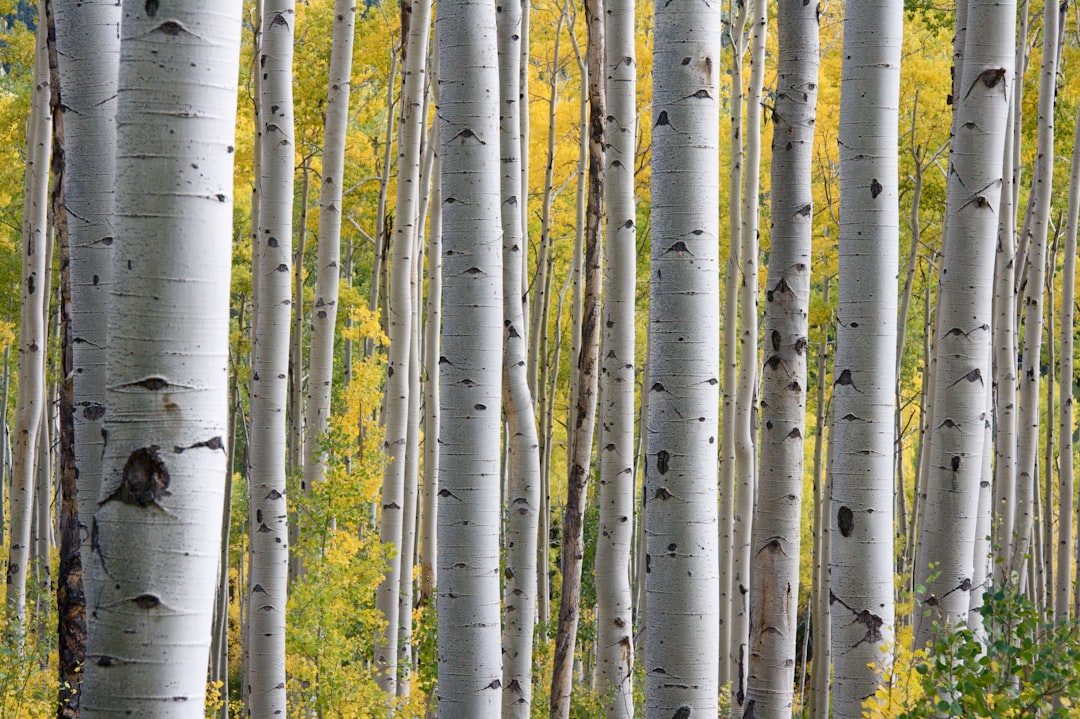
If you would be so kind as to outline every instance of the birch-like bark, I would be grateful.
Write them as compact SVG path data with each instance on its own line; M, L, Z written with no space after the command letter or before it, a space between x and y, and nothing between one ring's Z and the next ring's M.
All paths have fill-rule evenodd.
M8 626L15 631L23 630L26 618L26 587L31 554L31 531L37 446L45 396L44 352L47 347L47 332L41 295L49 290L45 283L48 234L49 170L52 135L49 103L51 94L45 22L40 22L35 40L34 81L28 125L22 227L21 305L18 344L18 377L9 504L10 527L6 590ZM44 18L45 0L39 0L39 17Z
M1054 602L1054 615L1056 623L1063 624L1069 620L1072 582L1072 536L1074 504L1073 409L1073 372L1074 350L1073 334L1078 217L1080 213L1080 131L1074 137L1071 165L1069 195L1065 228L1064 263L1062 274L1060 376L1059 380L1060 402L1059 429L1060 442L1059 455L1059 505L1058 514L1057 571Z
M503 323L498 122L498 66L495 9L493 3L464 0L439 4L436 13L441 67L456 69L441 78L440 120L443 200L443 320L440 409L439 574L437 607L439 653L439 717L498 717L501 700L501 666L499 570L501 391Z
M749 595L753 512L757 480L756 441L758 337L759 213L761 110L767 28L767 3L763 0L753 0L749 13L751 29L750 80L746 95L744 174L740 235L741 272L739 330L740 359L735 416L736 479L737 483L731 588L733 600L731 623L731 656L729 674L732 697L732 719L741 719L745 708L749 662Z
M718 695L719 575L717 538L717 457L720 359L719 294L719 51L721 43L721 9L718 4L696 3L680 6L659 2L655 6L656 28L653 79L653 147L649 343L649 374L645 494L647 543L646 570L646 718L716 716Z
M110 248L114 240L111 213L115 172L116 124L116 87L118 74L120 6L113 0L81 2L54 2L57 50L62 96L63 129L65 142L63 194L70 260L67 264L71 300L68 313L71 360L71 406L74 423L74 459L78 472L79 533L83 591L92 593L95 578L89 570L90 536L87 526L95 508L101 475L102 429L105 410L105 312L110 264Z
M333 375L334 343L340 279L340 257L342 186L350 90L354 28L356 12L355 0L335 0L327 97L325 115L318 232L317 269L314 304L312 308L307 397L304 426L303 488L309 489L325 475L327 458L321 447L328 425Z
M605 699L606 719L631 719L633 715L633 674L634 641L630 573L633 532L635 476L635 385L636 220L634 186L637 120L636 101L635 0L607 0L605 19L606 146L604 198L606 207L605 260L601 381L602 412L600 430L599 530L594 568L597 597L597 647L596 692Z
M807 703L811 719L827 719L830 698L831 640L831 619L828 600L829 537L830 493L828 483L832 452L830 439L826 456L825 432L826 428L826 395L827 369L826 360L829 353L831 321L823 329L823 337L818 352L816 377L817 385L817 405L814 456L814 550L811 597L813 611L811 624L814 650L812 670L812 685ZM822 300L826 307L831 307L830 300L831 277L826 277Z
M403 17L410 17L404 54L404 69L398 139L396 206L391 254L388 329L390 348L388 352L384 450L388 457L381 495L380 542L394 546L397 551L377 592L377 608L387 623L376 641L375 656L380 685L389 695L396 692L400 576L403 562L412 560L401 555L401 540L404 523L403 510L405 499L405 459L408 429L409 361L412 333L412 270L416 248L422 129L425 119L422 115L431 6L423 0L417 0Z
M1024 306L1024 338L1020 376L1017 451L1017 500L1014 547L1010 567L1024 577L1024 568L1032 537L1037 457L1039 448L1042 321L1047 236L1049 227L1054 157L1054 102L1057 85L1058 12L1043 12L1043 41L1038 109L1038 135L1033 184L1030 200L1030 233L1027 238L1027 279Z
M948 626L958 626L966 622L973 585L973 558L979 490L982 477L986 413L986 379L989 373L995 252L991 251L998 234L998 203L1002 186L1002 163L1012 82L1012 37L1015 25L1014 3L971 2L968 12L968 25L980 31L968 35L952 150L948 184L946 231L938 305L932 432L924 518L921 526L915 584L926 592L917 597L923 611L916 619L915 645L922 648L931 637L934 618Z
M876 690L894 633L893 566L893 437L899 236L898 183L898 115L903 5L899 0L847 4L844 17L844 59L841 82L840 147L839 303L833 396L832 441L836 443L831 471L830 554L831 655L834 669L833 706L836 718L862 717L862 701Z
M720 615L719 620L719 680L722 686L730 680L733 660L732 627L735 600L732 590L732 578L734 554L736 451L735 426L738 373L740 269L740 245L743 169L742 123L743 109L742 71L745 42L746 2L737 2L738 10L728 34L732 48L730 107L731 119L728 209L729 215L728 240L729 244L724 283L723 349L720 469L719 540Z
M102 484L90 526L91 556L103 581L88 599L89 630L81 716L145 716L202 717L219 553L227 435L230 257L235 117L241 28L241 2L206 1L168 7L131 0L124 3L118 85L115 226L108 314L107 407Z
M500 98L499 102L501 210L503 265L503 308L504 312L502 390L507 432L506 469L507 473L504 606L502 717L528 719L532 708L532 684L533 638L536 610L537 535L540 506L540 460L535 410L528 380L527 322L522 301L522 256L527 248L521 206L525 198L521 165L525 149L521 141L521 70L522 0L507 0L496 4L499 54Z
M1016 353L1016 314L1014 286L1016 250L1015 243L1015 215L1012 184L1009 180L1014 176L1013 159L1013 106L1010 102L1004 143L996 257L995 261L993 339L994 350L993 383L995 395L995 426L993 491L995 499L994 503L993 542L995 584L1002 585L1009 578L1016 513L1017 362Z
M813 216L812 174L819 60L818 8L795 0L778 3L779 64L773 122L771 185L771 241L765 297L765 357L762 372L760 479L752 531L749 666L745 714L761 718L790 719L792 711L798 610L804 456L812 220Z
M248 654L248 710L252 716L269 716L286 711L285 624L289 556L285 465L286 410L291 296L292 222L295 152L292 89L292 66L295 13L293 0L264 0L260 52L260 119L262 130L260 168L259 246L253 259L259 276L251 389L251 428L249 451L251 495Z
M578 625L580 617L581 575L584 552L584 511L590 474L597 401L603 252L602 223L605 161L604 127L606 122L604 0L586 0L587 44L585 58L587 73L588 122L582 127L587 163L587 185L583 231L583 253L580 258L583 277L583 292L573 336L578 338L572 371L571 425L568 429L568 466L567 495L561 534L561 554L562 582L550 701L552 719L566 719L569 715Z

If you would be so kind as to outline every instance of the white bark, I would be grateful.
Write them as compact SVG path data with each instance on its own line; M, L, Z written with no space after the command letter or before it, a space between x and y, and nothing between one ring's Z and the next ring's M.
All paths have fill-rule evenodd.
M734 655L732 644L732 623L735 599L732 590L732 576L734 555L736 450L735 425L738 372L738 351L740 276L740 246L743 170L742 122L743 110L742 67L745 43L746 3L741 1L729 32L732 50L730 105L731 119L728 209L729 215L728 255L725 276L723 328L723 359L720 473L719 539L720 555L719 682L725 685L730 679Z
M798 610L804 456L812 220L813 216L812 172L819 57L817 5L783 2L778 5L779 62L776 99L773 113L771 243L765 297L765 356L762 373L760 477L752 533L748 691L745 713L762 719L792 717Z
M56 2L54 7L65 141L64 199L67 212L71 304L69 318L73 368L72 379L72 400L80 523L86 530L80 532L84 590L93 593L94 579L88 570L90 547L88 525L94 510L101 476L102 430L105 406L105 358L106 340L105 311L110 264L110 248L115 238L111 220L115 171L116 124L116 87L118 75L120 6L113 0L94 0L90 2Z
M1059 429L1060 442L1059 457L1059 507L1058 516L1057 571L1054 605L1054 618L1059 623L1067 622L1070 614L1072 575L1072 538L1074 499L1073 390L1074 339L1073 334L1078 217L1080 213L1080 131L1074 137L1071 167L1069 195L1065 230L1064 263L1062 275L1060 376L1059 380L1060 402ZM1077 127L1080 127L1079 113Z
M124 3L117 112L116 212L108 327L106 442L101 489L91 524L91 561L98 563L99 591L88 597L89 630L82 704L84 717L115 716L202 717L219 553L226 456L230 257L235 116L241 25L241 2L204 1L168 8L131 0Z
M678 716L716 716L718 691L719 575L717 537L717 478L720 334L719 321L719 55L722 13L718 4L696 3L684 7L657 3L653 85L652 255L650 272L649 371L645 502L647 542L646 573L646 717L657 719Z
M503 268L504 355L502 395L507 426L506 467L507 471L503 653L502 712L504 719L530 717L532 692L533 637L536 612L537 535L540 505L540 460L534 404L528 381L527 321L522 307L522 256L526 249L521 205L525 197L521 164L525 152L519 135L521 128L520 103L522 10L522 0L509 0L496 4L499 53L500 97L499 113L501 161L500 165Z
M443 204L443 329L441 358L440 443L438 631L439 655L438 713L442 717L497 717L501 698L500 594L499 590L500 458L501 417L500 405L503 327L498 122L498 77L495 8L492 3L463 0L457 3L442 3L437 7L440 65L456 71L441 78L440 119Z
M303 474L303 486L308 489L323 478L326 468L326 457L321 447L328 424L333 376L334 343L340 278L340 251L342 188L346 134L349 104L353 41L356 11L355 0L335 0L334 16L322 159L316 287L311 322L311 339L308 369L308 391L304 425L305 432Z
M832 432L835 449L831 469L830 554L830 601L832 618L833 706L837 718L862 717L862 701L877 689L894 631L893 576L893 435L899 239L898 182L898 114L903 7L901 0L849 3L845 11L840 127L839 307L834 375Z
M994 269L994 243L998 236L998 203L1002 186L1002 161L1012 87L1012 39L1015 23L1015 6L1010 3L971 2L967 24L980 30L968 35L953 141L949 176L944 254L938 304L936 363L927 495L915 574L916 586L926 590L918 599L924 609L915 621L915 646L922 647L930 638L934 618L951 627L966 622L973 585L973 558L985 436L986 394L990 352Z
M262 132L260 166L259 246L253 258L259 275L251 391L251 431L249 443L251 567L249 578L248 683L249 689L247 707L252 716L272 716L286 711L285 666L285 616L287 600L288 548L285 459L287 384L291 297L292 217L295 153L292 90L292 55L295 21L293 0L265 0L262 19L260 117Z
M13 627L23 627L26 617L26 586L31 554L31 531L37 447L45 397L45 384L43 354L47 344L47 332L41 296L49 290L45 284L48 235L47 219L49 199L49 168L52 138L52 125L49 107L50 85L45 22L40 22L35 40L34 81L28 126L22 228L21 305L18 344L18 377L9 504L10 529L7 571L7 616ZM42 0L38 16L44 19L44 4Z
M397 549L377 594L377 607L385 620L385 632L376 639L375 656L380 675L379 682L384 691L393 695L396 687L400 579L403 563L412 560L401 555L401 540L404 523L403 510L405 499L405 460L408 430L409 361L413 318L412 276L416 247L423 118L423 103L431 6L429 2L417 0L409 17L398 137L396 206L391 254L388 329L390 344L387 373L384 450L388 456L381 497L380 541Z
M730 591L734 601L731 612L731 656L729 674L731 686L733 719L741 719L745 707L749 658L750 609L749 604L752 525L757 480L756 441L758 334L759 229L760 225L759 202L761 138L761 109L767 28L767 3L763 0L754 0L750 5L750 80L746 95L744 178L741 213L740 242L741 275L739 329L740 360L735 415L736 480L738 484L734 520L734 546Z
M634 641L630 573L633 530L635 477L635 386L636 217L634 195L634 178L637 122L636 99L635 4L633 0L608 0L605 16L606 54L605 77L607 98L605 190L606 215L604 301L602 316L601 412L599 501L600 523L594 568L597 597L597 693L605 698L607 719L630 719L633 715L633 671Z
M1015 528L1015 544L1010 566L1023 578L1026 559L1032 540L1037 458L1039 448L1042 321L1046 255L1054 161L1054 101L1057 84L1057 62L1058 14L1052 11L1043 13L1043 41L1038 109L1038 136L1033 183L1030 200L1030 233L1027 238L1027 270L1024 309L1024 339L1020 377L1017 452L1017 512Z

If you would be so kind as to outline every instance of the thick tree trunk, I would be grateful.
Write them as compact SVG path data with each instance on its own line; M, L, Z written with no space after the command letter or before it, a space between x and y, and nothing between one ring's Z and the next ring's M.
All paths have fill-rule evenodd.
M437 5L440 67L456 69L452 75L443 75L439 110L443 172L443 331L441 360L440 443L438 631L439 653L439 716L444 717L497 717L501 701L501 657L499 596L500 452L501 425L500 408L503 324L498 122L497 113L498 76L495 7L490 3L465 0Z
M973 583L973 557L985 436L986 388L990 358L994 265L993 244L998 236L997 204L1002 186L1002 162L1012 81L1012 39L1015 23L1014 4L972 2L968 14L968 24L981 30L968 36L952 150L948 189L946 232L938 308L934 402L925 517L921 526L915 585L926 590L918 598L914 645L922 648L931 637L934 618L949 626L959 626L967 620Z
M763 719L790 719L792 712L798 609L804 455L812 220L813 214L812 175L819 58L818 7L794 2L778 3L779 60L776 102L773 113L771 239L765 310L765 356L762 373L760 481L753 525L750 601L751 613L748 694L745 713Z
M847 4L844 20L844 54L839 135L840 155L839 302L832 416L834 451L831 470L830 553L829 593L832 616L833 705L836 718L862 717L862 701L877 689L894 631L893 572L893 442L899 234L897 134L903 6L899 0Z
M675 6L657 2L654 69L651 269L650 273L649 370L645 500L647 542L646 569L646 718L717 716L718 681L719 579L717 536L717 469L720 354L719 299L719 53L722 29L720 5Z
M291 299L292 217L295 154L292 90L292 55L295 20L293 0L265 0L262 17L260 119L262 130L260 169L259 247L253 257L259 277L251 390L251 428L249 446L251 568L249 576L249 602L247 708L252 716L269 716L286 711L285 620L289 560L285 464L287 382Z
M103 581L88 599L89 631L82 702L83 716L145 716L202 717L219 550L227 426L230 256L235 115L241 27L241 2L195 2L169 10L138 1L124 2L117 112L117 157L115 195L115 234L109 299L105 445L102 485L90 524L91 556Z

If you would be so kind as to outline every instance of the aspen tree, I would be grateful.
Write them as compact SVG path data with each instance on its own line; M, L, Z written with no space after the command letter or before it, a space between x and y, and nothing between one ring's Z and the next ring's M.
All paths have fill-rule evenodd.
M21 303L18 344L18 377L9 504L10 530L7 569L7 616L11 630L25 630L27 577L31 558L31 531L38 438L45 398L44 350L47 346L47 328L41 296L49 291L45 283L48 234L49 171L52 136L50 109L50 82L45 22L39 22L35 40L34 80L27 134L22 227ZM44 19L45 0L40 0L38 17Z
M633 532L635 473L634 419L635 373L636 227L634 184L637 121L636 100L635 0L607 0L605 19L606 59L604 64L607 101L604 199L606 208L604 300L602 316L601 416L599 502L600 522L594 566L597 601L597 692L605 698L607 719L630 719L633 715L633 673L634 641L630 573Z
M405 469L409 426L410 354L413 318L412 275L415 262L419 197L423 103L431 6L427 0L415 0L410 13L403 13L404 30L404 75L402 83L398 141L396 199L390 269L390 296L388 320L389 351L387 373L384 450L388 456L381 495L380 542L394 546L397 553L390 561L387 572L377 594L377 606L386 622L384 633L376 640L375 657L380 673L380 685L389 695L396 692L400 580L404 562L411 562L411 557L401 556L402 533L407 519L404 515L406 474Z
M926 488L925 517L921 527L915 579L922 616L916 616L915 645L921 648L931 637L933 618L948 626L958 626L967 620L973 586L973 558L985 436L987 382L991 342L992 304L995 256L992 248L998 236L998 203L1002 186L1002 163L1012 82L1012 37L1015 26L1015 4L977 1L969 3L968 26L980 28L978 33L969 33L964 52L964 73L960 85L948 183L946 231L938 305L937 366L934 374L931 453Z
M497 4L500 88L501 212L503 263L504 352L502 395L507 428L506 565L505 564L502 705L502 718L528 719L532 708L533 635L536 618L536 594L537 548L540 501L540 460L534 404L528 381L527 323L522 302L522 256L526 248L521 208L525 195L521 165L526 150L519 135L521 128L521 63L522 0L508 0Z
M587 169L586 184L578 187L586 190L584 206L579 195L578 210L585 209L579 229L584 251L574 259L580 264L584 282L579 309L575 292L574 330L572 336L577 339L571 375L571 425L568 429L568 464L567 499L561 531L561 565L563 578L551 686L551 719L566 719L569 715L578 624L580 619L581 575L584 552L584 516L587 486L590 474L597 401L603 249L602 227L604 174L605 170L604 127L606 121L604 0L585 0L588 42L585 55L587 86L587 121L582 127L583 164Z
M326 469L326 458L320 447L328 426L333 375L333 355L340 277L340 257L342 186L351 81L352 54L356 11L355 0L335 0L326 108L325 113L319 213L316 286L311 322L311 340L308 369L308 396L305 408L303 482L307 489L323 479Z
M899 238L898 178L898 115L903 5L899 0L849 3L845 9L839 138L840 156L839 304L833 395L830 536L830 574L829 587L834 678L833 707L837 718L862 717L862 701L876 690L887 655L884 649L892 640L894 628L893 583L893 434Z
M1073 409L1073 374L1074 348L1073 333L1078 217L1080 213L1080 132L1075 132L1072 152L1069 194L1065 231L1064 263L1062 275L1062 296L1060 374L1059 382L1060 400L1059 431L1060 441L1059 466L1059 507L1058 516L1057 573L1054 600L1054 618L1060 625L1069 620L1070 613L1072 574L1072 537L1075 482L1074 478ZM1080 114L1077 125L1080 129Z
M765 357L762 372L760 475L752 534L748 692L745 714L762 718L790 718L792 711L798 611L807 372L808 328L813 197L811 187L818 76L818 7L787 0L778 4L779 65L775 106L773 110L771 241L765 296Z
M251 496L248 652L247 709L253 716L269 716L286 711L285 664L285 619L289 561L285 463L287 384L291 299L292 217L295 152L292 88L292 57L296 15L293 0L264 0L260 52L260 121L262 130L258 252L252 260L258 263L258 294L254 333L249 452Z
M722 13L718 4L694 3L679 6L659 1L655 7L655 40L653 78L653 121L652 221L648 368L649 372L645 494L646 532L646 718L716 716L718 691L719 575L717 537L717 473L720 335L719 320L719 58Z
M763 88L767 23L767 3L763 0L752 0L749 11L750 25L750 80L746 95L746 120L743 126L745 139L743 196L741 209L740 248L741 271L739 329L740 360L735 413L735 434L737 489L730 592L733 600L731 623L731 656L729 674L732 696L732 718L741 719L745 707L749 661L750 604L749 595L753 512L757 480L755 424L757 397L759 235L760 218L759 207L761 137L761 104Z
M107 382L103 478L90 528L92 561L98 564L99 589L88 600L89 630L81 715L203 717L203 711L220 538L226 455L230 258L235 117L241 26L241 2L195 2L167 7L131 0L124 3L118 81L115 207L108 322Z
M1025 222L1027 254L1026 290L1024 300L1024 339L1020 372L1017 450L1017 499L1014 548L1010 568L1020 573L1022 584L1025 576L1026 556L1032 546L1034 505L1037 494L1035 487L1039 448L1042 322L1046 256L1053 174L1054 146L1054 102L1057 85L1057 53L1059 16L1054 3L1048 3L1043 15L1043 38L1038 107L1038 135L1033 184L1029 201L1030 223Z
M724 283L722 411L721 420L719 535L720 547L720 592L719 678L721 685L729 682L733 660L732 627L734 604L732 577L734 556L736 451L735 428L737 386L739 374L738 356L740 276L740 245L743 169L742 121L743 111L742 71L747 13L746 2L739 1L728 36L732 47L730 106L730 153L728 206L729 218L729 244Z
M443 329L440 362L440 482L438 517L439 555L437 600L439 669L438 682L438 712L440 717L490 717L499 715L501 676L499 567L501 395L503 323L498 122L498 60L494 3L461 0L437 5L436 19L441 67L456 70L442 76L439 111L443 204Z

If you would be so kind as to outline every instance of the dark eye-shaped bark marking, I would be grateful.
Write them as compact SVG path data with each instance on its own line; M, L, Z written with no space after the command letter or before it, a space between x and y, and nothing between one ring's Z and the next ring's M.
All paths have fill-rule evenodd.
M841 506L838 512L838 526L842 536L849 537L853 531L854 517L852 510L846 506Z

